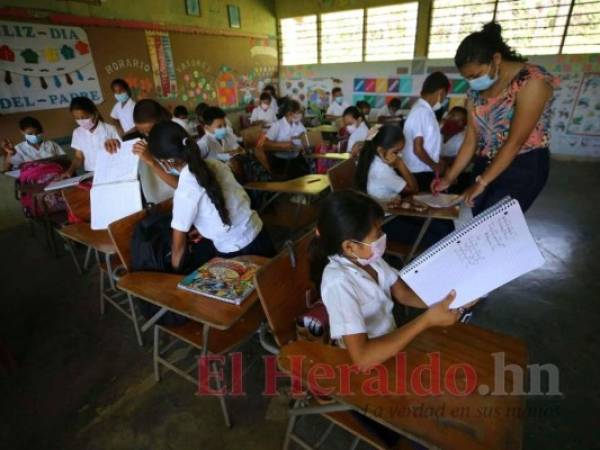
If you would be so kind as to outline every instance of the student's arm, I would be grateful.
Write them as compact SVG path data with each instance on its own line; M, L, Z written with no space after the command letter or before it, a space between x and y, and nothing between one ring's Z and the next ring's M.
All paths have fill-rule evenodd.
M149 151L147 141L141 140L134 144L132 152L138 156L143 163L147 164L156 175L167 184L174 189L177 188L178 180L177 176L166 173L158 163L153 157Z
M119 136L123 136L127 130L124 130L121 125L120 120L116 119L111 117L112 121L111 119L112 124L116 129Z
M473 206L473 200L485 190L486 185L493 181L508 168L533 130L542 115L547 102L552 97L553 89L546 81L539 79L529 81L518 93L514 115L511 122L508 138L498 152L494 159L481 176L482 181L474 184L463 193L466 205Z
M172 237L171 263L173 268L177 273L179 269L185 255L185 251L187 243L187 233L174 229L173 228Z
M406 182L406 186L402 192L409 194L418 193L419 189L417 181L406 165L401 158L397 158L394 164L394 168L399 172L402 177Z
M62 174L61 178L68 178L73 177L75 173L79 168L83 166L84 160L84 155L82 151L78 149L74 148L74 155L69 168Z
M364 370L386 361L401 351L419 334L429 328L439 326L450 326L458 320L459 314L458 310L450 310L449 306L457 294L451 292L440 302L434 305L418 317L390 333L370 340L366 333L347 335L343 337L344 343L354 363Z
M8 171L11 167L11 161L12 157L16 154L16 150L11 140L5 139L2 144L2 149L4 152L3 171Z
M392 285L391 290L392 296L397 303L408 306L422 309L428 307L417 294L399 277L396 282Z
M441 164L434 161L429 155L424 148L424 142L423 137L419 136L413 140L413 147L415 155L425 164L429 166L433 170L441 170Z
M276 141L272 141L268 139L266 139L263 147L265 151L289 151L294 149L294 144L290 141L281 141L283 142Z

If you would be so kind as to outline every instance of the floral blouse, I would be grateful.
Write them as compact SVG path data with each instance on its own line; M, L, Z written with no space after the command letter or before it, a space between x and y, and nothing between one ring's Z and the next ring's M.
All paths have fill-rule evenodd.
M507 139L510 131L511 122L515 112L515 105L517 94L524 85L531 79L543 79L552 87L558 86L560 80L548 72L541 66L526 63L513 79L508 87L503 90L498 96L486 99L481 96L480 92L472 90L467 91L467 98L472 101L474 123L478 134L477 149L477 155L493 159ZM551 105L552 101L548 101L540 118L529 136L520 149L519 153L525 153L537 148L545 148L549 147L550 133Z

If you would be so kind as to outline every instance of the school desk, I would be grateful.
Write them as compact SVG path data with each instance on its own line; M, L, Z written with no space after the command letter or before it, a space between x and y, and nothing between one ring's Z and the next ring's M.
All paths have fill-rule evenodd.
M321 125L319 126L310 128L309 131L317 131L323 133L336 133L338 132L338 128L334 125Z
M414 256L433 219L450 220L454 220L458 218L460 209L459 205L445 208L433 208L419 204L419 208L415 208L415 204L409 196L406 200L410 203L411 207L406 209L401 207L391 208L386 208L386 212L392 215L386 219L386 222L398 216L411 217L420 217L425 219L406 259L407 264Z
M351 154L347 152L342 152L344 153L314 153L305 155L306 158L318 159L339 160L347 160L351 158Z
M445 387L445 379L454 364L467 364L474 369L477 376L476 385L500 389L500 380L494 381L495 368L492 354L503 353L505 368L509 363L518 366L526 373L527 352L524 343L519 339L470 325L460 323L448 328L434 328L426 331L413 340L405 349L406 363L404 370L393 358L383 364L388 374L389 386L396 386L397 380L406 380L407 389L404 394L371 395L363 390L365 380L374 378L374 373L351 373L349 385L351 395L340 394L340 385L346 377L337 369L352 362L346 350L313 342L297 341L284 346L278 356L279 367L286 373L292 374L290 356L298 355L303 358L301 371L298 375L306 388L309 369L320 365L318 385L322 388L333 388L333 392L328 395L335 401L328 405L303 407L297 404L289 412L292 417L336 411L354 410L427 447L448 450L519 450L522 446L522 419L524 415L524 397L515 395L483 395L479 393L479 387L467 396L452 395ZM410 380L415 368L430 361L429 355L439 351L442 389L441 395L423 395L414 391ZM499 370L504 383L504 392L512 392L514 383L511 370ZM466 387L464 371L458 370L451 379L456 380L457 391L462 391ZM334 368L334 375L330 378L323 377L323 364ZM423 387L429 386L432 378L428 372L423 372Z

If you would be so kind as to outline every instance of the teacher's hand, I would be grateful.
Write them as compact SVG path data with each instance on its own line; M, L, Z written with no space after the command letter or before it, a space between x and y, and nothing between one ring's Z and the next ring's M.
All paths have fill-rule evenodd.
M448 180L445 176L438 179L435 179L431 182L430 187L431 192L434 194L447 190L450 186L452 182Z
M466 205L472 208L474 206L474 202L475 198L481 194L485 190L485 186L480 183L476 182L463 192L462 196L464 201Z

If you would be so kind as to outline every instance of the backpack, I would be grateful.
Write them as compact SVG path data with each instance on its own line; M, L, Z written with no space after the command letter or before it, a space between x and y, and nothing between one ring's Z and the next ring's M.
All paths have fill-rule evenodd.
M20 174L17 183L19 186L32 184L44 186L48 184L64 172L64 168L59 164L55 162L32 161L23 163L20 167ZM54 213L66 210L66 205L60 191L46 193L40 201L36 201L34 194L26 192L22 192L17 188L19 192L19 200L23 208L25 216L31 218L44 216L44 208L41 202L43 202L46 206L48 213Z

